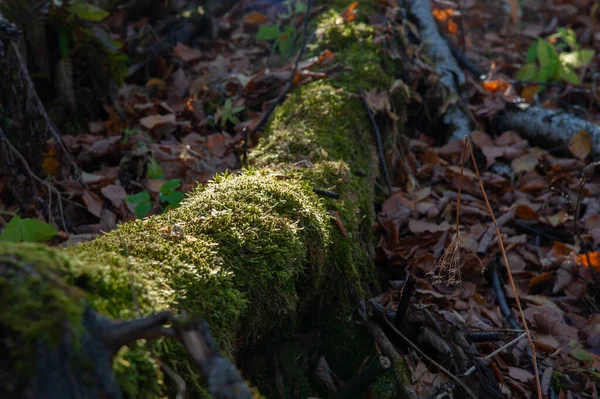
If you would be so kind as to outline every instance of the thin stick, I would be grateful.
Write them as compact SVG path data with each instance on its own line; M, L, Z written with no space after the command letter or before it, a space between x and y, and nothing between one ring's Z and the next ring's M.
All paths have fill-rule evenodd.
M483 184L474 155L468 136L465 136L465 142L469 150L470 155L478 180L481 191L485 201L487 208L496 230L498 242L507 272L508 280L512 289L513 293L530 347L532 354L534 371L536 382L537 393L538 399L542 399L542 390L540 381L535 348L520 301L513 278L499 228L497 223L490 203L484 188Z
M7 146L13 153L21 162L31 178L35 180L46 187L50 192L54 192L58 198L58 202L59 212L64 231L66 232L68 231L65 219L62 203L61 193L56 188L46 181L37 176L31 169L25 158L12 144L4 133L0 126L0 141L4 141ZM49 218L52 218L52 214L51 209L49 213Z
M441 371L457 382L467 393L471 398L477 399L478 397L460 378L432 359L428 356L416 345L396 328L388 319L384 312L383 316L386 323L400 338L414 350L436 367Z
M526 333L522 333L521 335L499 348L483 358L483 360L488 360L494 356L501 352L505 349L511 346L516 343L521 339L526 336ZM475 365L474 365L466 371L463 375L464 376L468 376L474 372L476 368Z
M362 88L359 86L357 86L363 104L367 111L369 118L374 129L376 141L376 145L378 154L380 161L381 166L387 186L389 192L388 195L392 196L392 186L386 162L383 150L383 146L379 129L367 100L364 92Z

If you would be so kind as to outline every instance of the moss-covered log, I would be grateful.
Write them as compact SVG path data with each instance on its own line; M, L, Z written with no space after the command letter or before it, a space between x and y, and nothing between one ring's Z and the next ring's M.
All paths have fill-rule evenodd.
M363 355L373 348L370 339L357 348L349 343L361 337L349 321L354 299L375 276L370 256L373 189L377 170L367 114L356 96L356 85L387 90L393 81L383 69L371 27L358 21L343 23L336 10L326 11L318 19L315 42L308 48L314 55L328 48L346 68L336 76L295 89L275 113L260 143L252 155L253 168L221 177L189 194L181 207L158 216L127 223L93 241L62 250L35 245L0 245L0 345L13 361L0 366L0 378L11 383L0 388L0 397L12 390L13 397L52 388L57 396L72 389L73 381L84 382L88 390L68 397L98 397L98 390L112 397L98 370L99 355L93 349L93 323L86 321L87 308L111 319L132 319L167 309L202 315L221 349L237 363L243 374L268 397L305 397L312 392L308 367L314 353L324 354L337 372L348 375L358 369ZM181 346L173 340L161 339L149 345L141 341L122 348L112 363L118 385L125 397L144 398L161 397L175 388L161 370L157 359L176 371L187 383L188 391L203 392L202 384ZM338 201L314 194L314 186L341 194ZM64 373L50 369L58 364L78 365L66 368ZM65 354L60 348L71 345L70 359L57 359ZM57 380L44 381L40 372ZM336 211L343 228L331 216Z

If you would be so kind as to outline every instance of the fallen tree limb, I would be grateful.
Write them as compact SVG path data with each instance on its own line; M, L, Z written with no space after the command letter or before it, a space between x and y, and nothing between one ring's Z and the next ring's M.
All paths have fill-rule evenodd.
M449 104L443 117L443 121L450 129L452 138L458 139L462 139L471 133L471 121L467 115L460 107L459 89L465 82L465 76L452 54L447 42L440 34L436 23L433 17L430 2L426 0L408 0L409 12L417 19L418 23L420 38L426 45L426 54L432 61L435 72L439 75L440 90L446 100Z
M505 130L515 130L530 140L546 142L550 144L557 144L568 145L570 139L582 131L588 132L591 138L592 144L592 152L596 153L600 153L600 126L587 121L565 111L560 110L548 109L537 106L531 106L524 110L518 109L508 109L503 112L502 121Z

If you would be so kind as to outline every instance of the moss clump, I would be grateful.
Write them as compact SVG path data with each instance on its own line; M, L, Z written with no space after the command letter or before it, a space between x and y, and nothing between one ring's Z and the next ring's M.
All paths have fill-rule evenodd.
M309 343L319 342L321 353L326 353L333 369L348 375L356 370L363 354L350 346L349 339L364 344L362 337L353 330L349 317L354 305L351 298L360 295L365 285L374 279L374 268L369 256L372 251L373 185L377 170L367 114L355 93L358 83L369 88L388 89L392 80L381 70L373 29L359 22L341 23L335 11L328 11L319 19L316 42L311 51L330 50L349 68L327 81L317 82L295 89L276 112L252 157L256 169L221 176L190 194L181 207L162 215L127 223L93 241L67 249L61 259L71 259L62 266L48 261L49 270L61 270L59 280L51 280L56 287L76 287L86 292L87 302L97 311L114 319L131 319L167 308L199 314L207 320L214 338L227 355L237 360L245 372L267 393L283 393L287 385L296 394L310 392L309 366L314 362L315 352L307 348ZM194 394L205 395L200 381L179 345L172 341L160 340L153 344L153 356L143 342L121 349L113 365L126 397L159 397L168 391L154 355L182 376ZM35 259L14 260L19 249L3 248L11 266L25 270L36 263ZM341 195L339 201L320 197L313 193L313 187L331 190ZM34 246L29 249L43 259L57 252ZM72 293L65 288L65 302L53 297L58 308L67 309ZM13 290L8 293L10 301L28 293ZM276 356L263 348L283 348ZM14 304L3 301L10 311L17 309ZM337 211L339 226L330 214ZM72 323L77 326L77 315L72 313ZM293 165L296 161L306 161L305 166ZM349 361L348 351L357 357ZM289 342L308 343L290 346ZM9 321L0 319L2 326Z

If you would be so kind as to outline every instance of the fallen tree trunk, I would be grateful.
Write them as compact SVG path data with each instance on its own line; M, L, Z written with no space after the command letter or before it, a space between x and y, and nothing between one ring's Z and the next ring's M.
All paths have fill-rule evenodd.
M382 70L372 27L355 22L343 23L336 12L330 10L319 18L316 41L310 49L315 55L328 48L347 68L334 78L295 89L276 112L253 156L254 169L222 176L189 194L181 207L158 216L127 223L93 241L62 250L37 245L0 243L0 349L10 357L0 368L0 377L9 382L0 389L0 396L61 398L116 397L151 398L182 390L182 380L192 397L207 396L206 385L188 360L188 354L177 341L169 339L163 309L203 316L219 348L236 362L243 375L270 397L305 397L312 391L307 370L315 350L328 356L328 360L355 372L370 347L353 347L350 341L358 336L349 319L356 294L375 277L370 256L373 185L377 170L368 117L355 93L357 84L369 88L388 89L393 80ZM173 322L173 330L187 349L194 344L185 333L188 324ZM317 196L314 187L339 193L339 200ZM121 331L104 317L115 320L136 320ZM344 226L332 222L331 211L336 211ZM174 385L165 374L178 381Z
M509 109L505 110L502 116L502 122L506 130L515 130L531 141L532 140L547 142L552 145L557 144L568 145L570 140L582 131L589 133L591 140L591 149L593 153L600 154L600 126L587 121L565 111L551 109L547 109L537 106L531 106L524 110L518 109Z
M451 139L463 139L471 134L471 121L465 112L461 109L460 88L465 82L465 76L453 55L446 41L440 33L433 15L430 2L423 0L408 0L409 11L417 21L421 41L425 43L425 51L439 77L439 96L445 100L443 122L451 133Z

